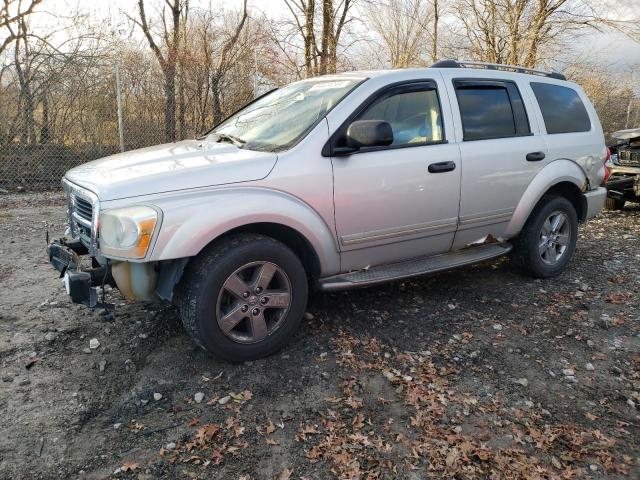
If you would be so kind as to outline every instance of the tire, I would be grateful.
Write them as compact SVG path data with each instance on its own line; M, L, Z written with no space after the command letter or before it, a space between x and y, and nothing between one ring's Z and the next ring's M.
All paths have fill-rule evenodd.
M282 243L270 237L253 234L244 234L226 238L209 246L190 263L180 283L177 294L177 302L184 327L197 344L210 353L228 361L239 362L257 359L270 355L283 347L300 325L306 307L308 294L308 279L302 263L292 250Z
M530 216L520 234L514 243L514 256L517 263L529 274L537 278L548 278L557 276L564 271L572 256L576 245L578 229L578 220L576 210L570 201L564 197L558 196L546 195L540 201ZM557 233L549 229L554 226L546 221L550 219L555 222L559 218L564 219ZM545 234L546 230L550 234Z
M619 199L607 197L605 201L605 209L610 210L621 210L623 209L625 204L625 200L623 199Z

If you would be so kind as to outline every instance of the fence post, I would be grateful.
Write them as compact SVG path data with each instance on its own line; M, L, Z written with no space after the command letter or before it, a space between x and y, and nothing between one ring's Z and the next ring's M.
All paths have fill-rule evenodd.
M121 152L125 152L124 134L123 115L122 108L121 87L120 68L120 64L117 62L115 65L116 89L117 108L118 122L119 135L120 147Z

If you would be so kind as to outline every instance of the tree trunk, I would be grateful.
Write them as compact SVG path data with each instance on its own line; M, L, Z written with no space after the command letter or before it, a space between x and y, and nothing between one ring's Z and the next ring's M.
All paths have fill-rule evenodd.
M170 67L165 72L165 83L164 87L166 100L165 111L165 142L174 142L176 138L175 104L176 103L175 80L176 74L175 67Z
M329 40L333 33L333 9L332 0L323 0L323 12L322 35L321 43L320 62L319 74L323 75L328 73L329 55Z
M433 0L433 10L434 14L433 25L433 36L431 54L432 62L436 62L438 57L437 53L438 49L438 38L439 16L439 0Z
M42 101L42 125L40 131L40 143L45 144L49 143L50 139L49 109L48 98L46 94L43 94Z
M220 78L216 76L212 80L211 90L212 92L212 106L213 124L216 125L220 123L223 119L221 102L220 97Z
M314 30L315 8L315 0L308 0L305 12L305 23L304 46L305 70L305 74L307 78L316 75L314 62L315 53L315 37Z

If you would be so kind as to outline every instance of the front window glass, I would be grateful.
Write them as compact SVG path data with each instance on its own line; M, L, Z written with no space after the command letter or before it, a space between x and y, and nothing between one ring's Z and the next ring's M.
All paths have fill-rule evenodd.
M402 92L384 97L372 104L357 120L379 120L388 122L392 126L393 136L393 145L416 145L442 141L443 137L442 118L436 89L426 89L417 91Z
M296 82L266 95L233 115L218 126L206 138L234 143L240 147L252 150L271 151L279 151L287 149L299 140L363 79L335 79L315 79Z

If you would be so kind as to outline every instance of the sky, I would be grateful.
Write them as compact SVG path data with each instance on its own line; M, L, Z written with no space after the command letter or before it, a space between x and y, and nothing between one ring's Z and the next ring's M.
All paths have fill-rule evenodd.
M587 60L608 65L613 71L622 72L640 69L640 43L635 42L619 32L593 32L579 36L573 46L577 56ZM111 18L114 24L123 19L122 11L132 14L136 14L136 0L45 0L39 10L60 13L73 10L77 6L83 11L97 18ZM640 19L640 0L599 0L609 11L614 12L617 17L625 19ZM260 11L273 18L280 18L289 14L283 0L249 0L249 6ZM222 5L226 8L241 10L243 0L191 0L192 8ZM42 13L38 16L37 23L44 26L55 21L53 17ZM149 14L153 3L151 0L146 0Z

